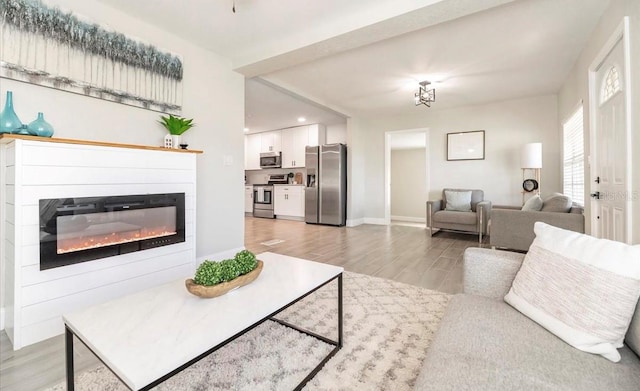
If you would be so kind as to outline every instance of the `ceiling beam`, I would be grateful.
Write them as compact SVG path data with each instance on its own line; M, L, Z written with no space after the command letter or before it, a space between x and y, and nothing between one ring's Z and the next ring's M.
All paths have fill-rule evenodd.
M350 50L414 31L432 26L512 2L517 0L441 0L418 9L371 24L336 36L298 47L279 54L253 54L234 60L234 70L249 78L267 74L293 66Z

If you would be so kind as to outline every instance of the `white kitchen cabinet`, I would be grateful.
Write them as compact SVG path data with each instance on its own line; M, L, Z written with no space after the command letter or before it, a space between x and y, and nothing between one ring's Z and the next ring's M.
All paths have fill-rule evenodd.
M274 185L274 214L278 217L284 216L304 218L305 209L304 204L304 186L286 185Z
M260 133L252 134L245 135L245 170L251 170L260 169L260 158L262 137Z
M308 126L308 144L306 145L312 146L316 146L320 145L325 144L326 140L326 127L321 124L313 124Z
M309 140L309 126L301 126L282 130L282 167L284 168L305 167L305 148L308 144Z
M245 186L245 213L253 213L253 186Z
M326 129L324 125L320 124L312 124L280 130L245 135L245 170L251 170L260 169L259 154L265 152L282 152L282 168L293 168L305 166L305 147L324 144L326 140Z
M278 152L282 151L281 136L282 131L279 130L275 131L271 131L267 132L259 133L261 137L261 152Z
M318 124L296 127L282 130L282 167L286 168L305 167L305 150L306 146L316 146L325 142L326 134L324 125Z

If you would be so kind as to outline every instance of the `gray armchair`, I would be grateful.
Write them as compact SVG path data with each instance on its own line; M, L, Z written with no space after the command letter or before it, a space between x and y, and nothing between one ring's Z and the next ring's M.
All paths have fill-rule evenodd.
M491 214L491 201L484 201L484 191L475 189L443 189L441 200L431 201L427 201L427 224L429 228L431 237L436 229L457 231L478 234L480 244L482 241L482 237L487 231L487 224ZM467 212L446 210L447 201L445 191L471 191L471 211Z

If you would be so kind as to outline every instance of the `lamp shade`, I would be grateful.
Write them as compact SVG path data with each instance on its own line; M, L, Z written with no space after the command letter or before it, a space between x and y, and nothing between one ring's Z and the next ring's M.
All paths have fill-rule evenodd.
M528 143L523 146L521 154L521 168L542 168L542 143Z

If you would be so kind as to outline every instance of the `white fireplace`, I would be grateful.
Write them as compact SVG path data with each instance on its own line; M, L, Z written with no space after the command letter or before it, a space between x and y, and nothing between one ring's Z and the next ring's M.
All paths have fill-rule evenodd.
M0 261L2 272L4 326L15 350L63 332L62 314L156 285L192 275L195 267L196 153L155 148L54 139L44 139L3 135L0 139L0 188L2 192L0 207ZM157 200L168 194L184 194L183 241L177 240L172 243L159 243L167 233L146 240L143 251L128 251L126 246L115 253L83 262L50 268L42 268L40 262L41 238L49 233L42 229L40 200L78 200L76 207L83 208L101 202L116 202L121 196L130 195L138 196L155 195ZM168 210L154 210L147 219L154 219L168 212L175 213L169 206L161 205ZM98 217L104 219L115 219L116 214ZM120 207L103 213L123 211ZM82 200L98 200L93 203Z

